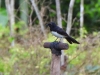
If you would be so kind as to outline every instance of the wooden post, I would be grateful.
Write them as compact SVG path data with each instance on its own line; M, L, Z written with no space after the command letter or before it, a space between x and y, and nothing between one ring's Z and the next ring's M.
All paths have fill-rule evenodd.
M61 71L60 72L60 67L61 61L60 63L61 57L62 56L57 56L54 54L52 54L51 67L50 72L51 70L50 75L60 75Z
M47 42L45 43L44 44L44 48L50 48L51 49L52 57L51 64L50 75L61 75L61 50L67 49L66 50L68 49L68 44L59 42L53 42L49 43L51 42ZM66 63L66 65L67 65L67 64Z

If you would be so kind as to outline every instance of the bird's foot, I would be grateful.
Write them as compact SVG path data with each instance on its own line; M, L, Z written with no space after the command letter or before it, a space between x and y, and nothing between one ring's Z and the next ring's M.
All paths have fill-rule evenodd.
M57 39L56 37L56 40L53 42L57 42L58 37Z

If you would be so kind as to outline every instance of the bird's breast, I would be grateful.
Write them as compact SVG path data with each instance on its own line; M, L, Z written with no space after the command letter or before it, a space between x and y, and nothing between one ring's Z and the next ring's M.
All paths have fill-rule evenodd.
M55 36L59 38L62 38L65 37L60 34L56 32L52 31L50 32Z

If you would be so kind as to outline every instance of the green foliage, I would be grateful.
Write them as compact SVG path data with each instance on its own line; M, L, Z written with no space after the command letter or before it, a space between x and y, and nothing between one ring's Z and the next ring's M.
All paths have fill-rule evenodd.
M0 25L5 26L6 26L8 21L8 17L6 9L0 8Z
M9 36L10 32L9 26L10 25L6 26L8 22L8 17L7 13L6 8L0 8L0 74L7 75L49 75L50 71L51 54L50 51L43 48L43 43L40 34L38 37L34 35L38 35L39 31L37 31L33 30L32 35L31 33L32 39L32 44L30 44L30 39L28 28L26 29L24 29L25 23L19 20L20 11L23 11L18 9L20 9L20 7L16 8L19 4L19 0L18 1L16 0L15 4L16 4L17 1L17 5L15 5L15 9L17 11L15 17L16 15L16 22L14 26L14 31L15 29L14 35L19 37L20 40L21 38L21 43L20 43L16 41L16 43L15 47L10 48L10 44L14 39L15 41L16 37L11 37ZM85 9L84 16L84 25L82 29L83 32L81 41L82 41L80 45L72 44L71 46L68 42L69 46L69 49L65 51L65 54L68 55L69 59L68 57L67 71L68 75L94 75L100 75L100 60L99 62L100 56L100 37L98 32L100 29L100 0L84 0L84 5ZM56 19L56 15L58 14L54 13L55 11L56 13L56 8L55 1L53 0L49 1L51 2L44 0L46 1L41 0L41 1L37 3L41 10L41 5L45 6L46 8L45 3L49 8L50 6L50 10L52 9L54 12L50 11L48 10L45 15L45 16L42 17L45 18L49 21L55 21ZM80 24L79 26L80 10L80 0L75 0L75 3L73 13L73 19L77 18L76 19L72 27L72 34L70 35L74 35L76 34L78 38L79 36L79 32ZM69 4L70 0L62 0L60 1L61 5L61 14L67 21L67 16ZM55 37L50 34L48 34L48 39L43 41L48 41L50 42L55 41L56 37ZM37 18L35 21L34 18L36 18L36 15L33 10L32 19L33 20L34 20L34 24L37 25L39 25L39 21ZM66 29L66 23L63 19L62 24L64 29ZM28 37L27 39L23 39L24 36ZM43 19L43 20L46 24L46 20ZM29 10L29 15L31 11L32 10ZM6 4L2 3L0 4L4 5ZM23 36L21 37L17 36L19 35ZM34 36L36 39L33 38ZM35 29L37 30L39 28ZM29 8L31 7L30 5ZM76 33L74 32L77 31ZM91 33L93 34L88 34ZM66 42L68 41L63 41ZM42 3L43 1L43 5Z
M55 41L56 39L56 37L55 37L51 35L53 34L49 33L47 41Z
M9 37L8 39L10 43L14 40L16 39L13 37Z
M9 34L9 28L7 27L3 27L5 26L0 25L0 38L2 38L4 36L8 36Z
M48 71L48 69L43 69L45 68L49 68L50 66L48 64L49 62L47 58L43 58L40 63L39 65L40 67L40 74L42 74Z
M4 75L8 74L9 75L9 73L11 70L11 64L9 60L10 59L4 60L0 59L0 72L3 73L4 73Z
M63 19L62 21L62 25L65 29L66 25L66 23Z
M87 71L89 72L87 73L94 73L98 70L100 69L100 66L99 66L87 65L85 69Z
M11 48L10 51L10 52L12 56L12 58L17 59L23 59L30 56L30 53L29 52L24 50L24 48L22 48L18 46L19 47L16 46L15 48Z
M29 56L30 58L30 54L27 50L26 52L25 49L19 46L15 46L17 47L14 47L9 50L10 56L6 57L3 57L3 59L0 59L0 72L5 75L10 75L11 71L13 71L13 67L14 69L13 65L14 66L16 62L21 61L23 58L23 60L28 58Z
M84 27L80 30L82 30L82 34L81 32L80 35L82 37L88 37L86 36L88 33L85 27Z
M84 19L85 17L85 26L88 31L88 32L92 32L94 29L95 31L99 30L99 26L100 22L99 24L99 19L100 13L99 15L100 11L99 6L100 6L99 2L100 0L91 1L87 0L89 1L86 0L84 3L85 11L84 17L85 15ZM88 4L89 4L89 5L88 6Z
M28 30L26 29L24 29L25 23L22 21L17 22L14 26L14 28L19 35L25 35L23 34L27 33Z
M55 17L56 15L56 14L51 12L49 15L51 17Z

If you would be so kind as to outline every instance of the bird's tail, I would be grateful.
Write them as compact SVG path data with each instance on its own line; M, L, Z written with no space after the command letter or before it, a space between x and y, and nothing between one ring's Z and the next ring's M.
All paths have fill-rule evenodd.
M80 44L80 43L73 38L69 36L65 38L67 39L66 40L71 44L73 43Z

